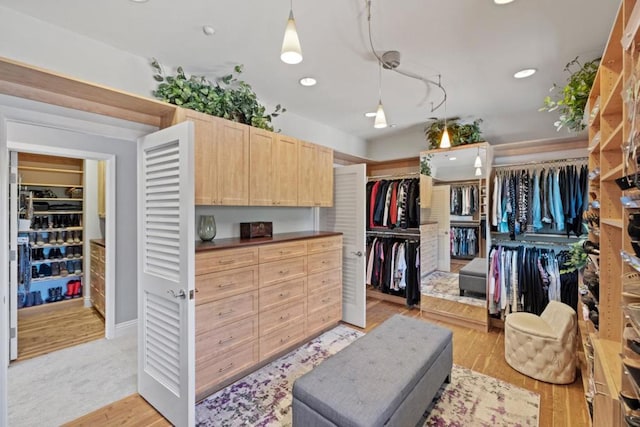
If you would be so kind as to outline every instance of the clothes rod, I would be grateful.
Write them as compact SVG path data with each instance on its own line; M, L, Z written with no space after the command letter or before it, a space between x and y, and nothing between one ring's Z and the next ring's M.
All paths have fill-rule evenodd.
M587 163L588 159L587 157L578 157L580 158L561 159L542 161L535 161L522 163L518 163L499 165L493 165L492 169L522 168L525 168L533 166L535 167L539 167L547 165L560 164L568 164L583 163Z
M491 246L508 246L505 244L513 244L533 246L560 246L568 248L571 243L567 242L558 242L546 241L546 242L526 240L499 240L491 239Z
M383 175L371 176L367 177L369 182L370 181L375 181L383 179L404 179L415 178L419 177L420 173L418 172L408 172L410 173L400 174L395 174Z
M392 237L396 236L405 237L419 237L420 235L419 230L414 232L412 231L383 231L371 230L367 230L365 234L373 236Z

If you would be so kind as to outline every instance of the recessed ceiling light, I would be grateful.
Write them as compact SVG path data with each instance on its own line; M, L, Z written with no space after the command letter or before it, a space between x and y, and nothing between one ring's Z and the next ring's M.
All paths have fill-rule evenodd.
M215 33L215 28L209 25L204 25L202 28L203 33L208 36L214 35Z
M537 70L534 68L526 68L528 69L523 69L513 74L514 78L519 79L529 77L533 75Z
M453 161L457 159L456 157L449 157L449 160Z
M299 80L299 83L303 86L309 87L312 86L316 85L317 82L315 78L309 77L304 77Z
M494 0L494 3L498 5L502 5L510 3L514 1L515 0Z
M364 113L364 116L367 117L371 118L375 117L377 113L375 112L368 112Z
M138 3L145 3L149 0L130 0L131 2Z

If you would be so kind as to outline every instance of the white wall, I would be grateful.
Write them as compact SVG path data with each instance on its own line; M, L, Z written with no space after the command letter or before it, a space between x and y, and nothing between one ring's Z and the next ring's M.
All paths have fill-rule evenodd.
M135 285L137 276L137 254L136 250L137 242L136 208L137 204L137 146L135 142L78 133L54 128L14 122L9 122L7 131L9 142L33 145L42 145L89 152L115 154L117 171L116 178L116 235L115 316L115 324L137 319L137 290Z
M383 160L396 159L419 156L420 151L428 150L428 146L423 133L423 125L417 125L396 133L391 137L383 137L374 139L368 142L367 153L366 157L373 160Z
M197 229L200 215L214 215L216 222L217 231L215 239L234 237L240 237L240 222L269 221L273 222L273 233L280 233L311 230L314 230L314 223L313 208L277 207L242 207L206 206L196 206L196 219L195 223L197 236Z
M6 57L74 77L149 97L156 84L152 77L153 73L148 58L137 56L100 42L4 7L0 7L0 56ZM362 157L366 155L366 141L321 123L301 117L290 110L273 121L274 127L283 133L294 137L330 147L345 153ZM269 106L268 100L261 100L265 105ZM169 68L171 64L162 64Z

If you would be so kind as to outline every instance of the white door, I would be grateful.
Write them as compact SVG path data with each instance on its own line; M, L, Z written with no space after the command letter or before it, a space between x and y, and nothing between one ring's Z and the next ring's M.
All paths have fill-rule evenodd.
M323 229L343 233L343 321L350 323L362 328L366 327L366 286L365 282L366 266L366 243L365 239L366 215L365 195L366 191L366 165L361 164L334 168L334 207L321 209L321 218Z
M18 326L17 308L19 279L18 276L18 247L17 243L18 235L18 167L17 152L13 151L9 153L10 163L9 208L9 227L10 237L9 242L10 256L9 299L9 360L16 360L18 356L17 340Z
M437 269L441 271L450 271L450 252L451 248L450 235L450 185L435 185L432 191L432 203L431 208L423 210L428 214L425 219L429 221L435 221L438 225L438 265Z
M195 422L195 324L194 285L195 281L194 264L194 184L193 123L186 122L144 137L138 141L138 266L138 392L175 426L193 426Z

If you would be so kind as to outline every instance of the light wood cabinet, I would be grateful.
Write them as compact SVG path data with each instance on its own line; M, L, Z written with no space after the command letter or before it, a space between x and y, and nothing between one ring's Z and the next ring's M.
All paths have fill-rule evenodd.
M99 218L106 218L106 201L105 197L106 181L105 183L106 175L106 162L103 160L97 162L97 172L98 174L97 179L98 201L98 214Z
M250 167L249 204L253 206L269 206L275 204L275 189L274 191L275 178L274 174L277 167L276 148L276 138L274 133L264 130L251 127L250 133Z
M238 377L259 366L337 323L342 317L342 260L341 256L342 236L336 235L310 237L302 232L302 237L245 247L238 247L231 244L223 248L196 252L196 389L197 399L203 398ZM308 265L313 266L313 275L308 272ZM215 243L224 246L224 238Z
M91 241L90 246L90 256L91 260L90 275L90 282L91 284L90 295L93 307L105 318L105 247L95 241Z
M333 205L333 150L310 143L306 142L300 142L299 150L298 195L298 206L318 206L327 207Z
M438 240L438 226L436 222L432 224L424 224L420 225L420 260L421 274L423 275L431 273L437 269L438 261L438 250L437 246Z
M299 147L298 140L284 135L278 135L276 139L276 145L273 170L275 197L274 196L275 205L282 206L298 206L298 197L300 190L297 184L299 168L298 163L298 155Z

